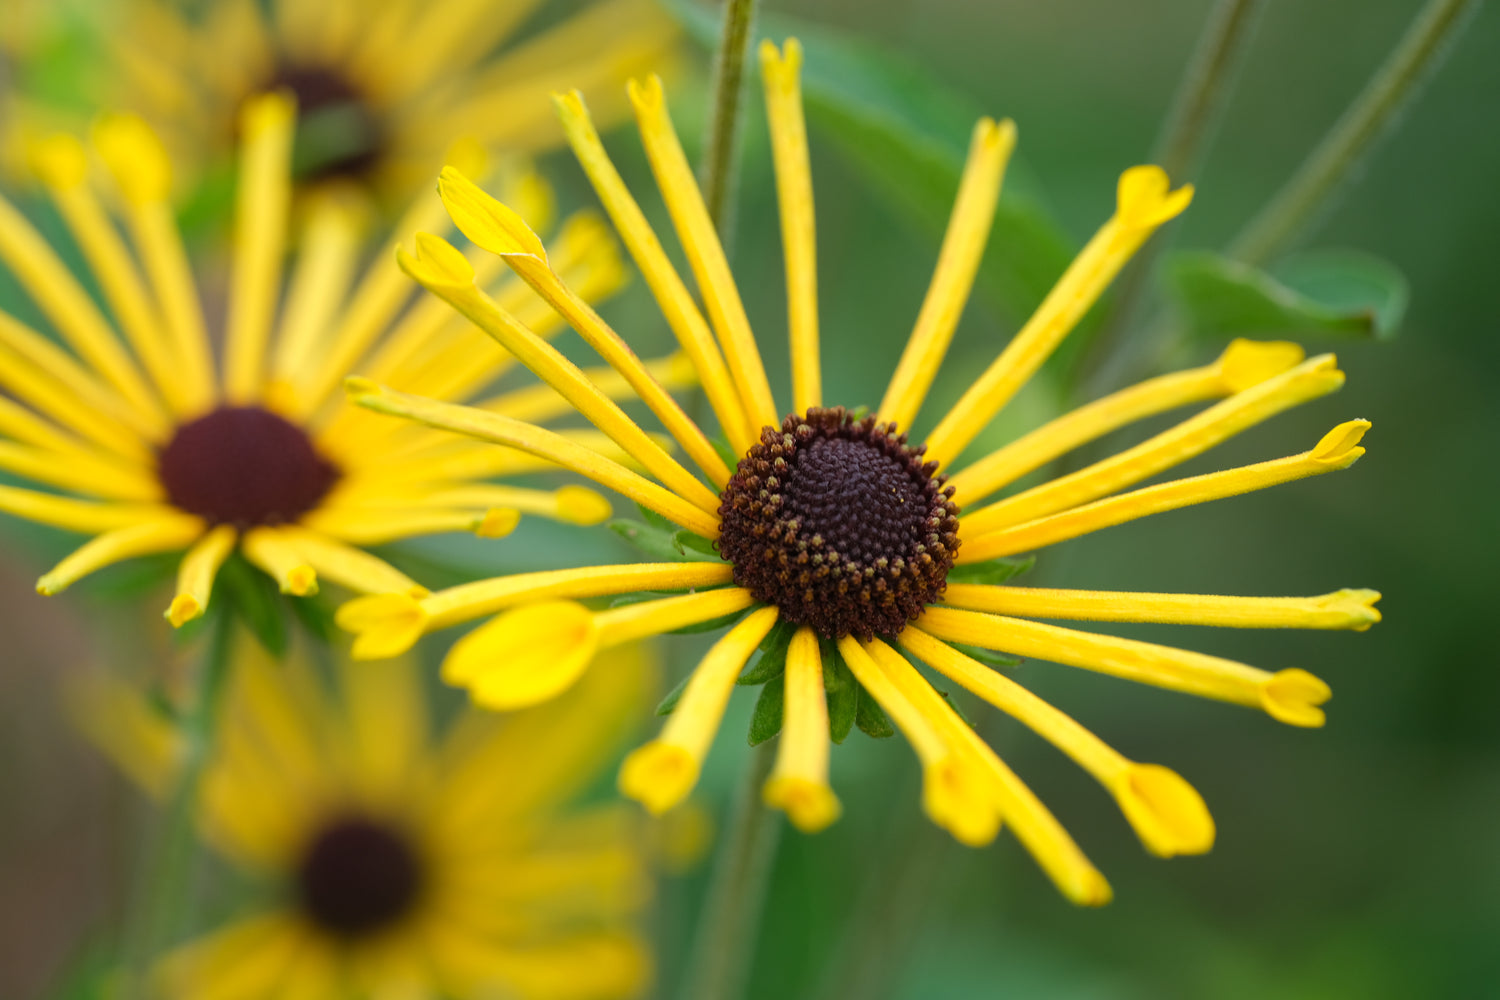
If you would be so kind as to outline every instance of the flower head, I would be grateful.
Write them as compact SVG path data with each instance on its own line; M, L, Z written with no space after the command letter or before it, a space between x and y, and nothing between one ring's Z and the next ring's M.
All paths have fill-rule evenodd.
M90 62L88 106L121 107L140 114L160 131L175 160L183 167L212 168L238 131L242 107L255 95L284 88L294 94L302 111L294 158L297 179L308 184L337 179L403 198L423 182L455 137L467 136L491 149L521 154L541 151L557 142L543 98L564 80L601 94L620 117L626 109L618 88L627 76L670 60L678 36L676 23L649 0L600 0L513 45L537 6L527 0L482 4L464 0L439 0L433 3L279 3L271 10L239 0L209 0L186 9L154 0L124 0L99 34L104 56ZM22 124L47 115L48 107L34 107Z
M167 954L155 968L161 996L196 997L233 981L241 998L361 995L398 986L414 995L621 998L638 995L649 979L649 953L631 924L651 892L643 828L618 806L568 806L612 754L651 686L653 668L636 645L607 653L610 663L546 706L505 718L471 712L433 733L419 672L411 660L338 665L336 690L301 655L275 662L254 643L243 639L233 654L212 748L200 780L199 830L206 843L266 891L256 910ZM74 691L74 713L85 730L134 779L159 796L178 780L182 736L156 705L123 680L85 683Z
M557 100L573 148L696 370L737 463L732 470L666 396L641 375L619 337L591 312L571 307L566 284L550 270L516 214L449 169L440 185L456 225L476 244L501 255L633 383L713 489L677 462L634 453L655 479L572 456L537 429L356 381L349 391L364 406L552 458L638 501L676 562L538 573L487 580L418 598L397 595L356 601L341 610L342 624L358 633L356 656L390 656L430 630L501 612L452 648L443 672L482 705L511 709L574 684L596 652L635 638L725 620L728 628L671 702L664 731L624 762L619 786L654 812L671 807L691 790L736 681L765 684L750 738L781 737L764 799L809 832L835 821L840 807L827 781L829 750L856 726L876 737L900 729L922 762L925 812L965 844L986 844L1007 824L1069 898L1086 905L1107 902L1110 888L1047 809L912 664L915 659L1018 719L1069 754L1113 794L1148 850L1163 857L1209 850L1215 829L1201 797L1170 769L1131 761L989 664L1017 654L1258 708L1291 725L1319 726L1328 687L1298 668L1274 673L1191 651L1044 624L1034 619L1167 622L1230 626L1364 629L1378 619L1373 591L1345 591L1314 598L1253 598L1060 590L1005 585L1030 563L1012 557L1136 518L1346 467L1359 457L1366 421L1343 423L1308 452L1256 465L1141 487L1142 483L1284 409L1336 390L1344 380L1331 355L1307 359L1295 344L1236 341L1210 365L1151 379L1078 408L986 455L960 462L968 445L1041 366L1135 251L1192 199L1154 166L1131 167L1120 178L1115 209L1025 325L919 445L902 433L917 417L955 330L984 247L1016 129L1008 122L980 121L930 288L883 400L866 417L824 403L820 374L812 194L798 86L799 45L761 47L785 247L794 412L777 409L740 296L654 80L629 88L647 153L708 313L701 312L609 160L576 92ZM994 502L990 498L1037 468L1126 424L1196 403L1210 406L1129 450ZM639 431L606 402L536 366L543 378L571 392L576 406L629 452ZM503 317L417 266L417 280L478 322L507 323ZM653 598L590 611L579 598L651 591ZM458 254L425 240L430 259ZM525 649L542 649L518 668L515 656Z
M0 511L94 537L42 578L37 588L50 595L103 566L146 553L186 550L168 617L176 626L203 614L219 567L236 548L293 595L311 594L321 577L364 593L426 594L418 584L362 547L427 533L468 530L489 538L507 533L523 511L588 525L609 517L609 503L577 485L549 491L492 484L492 477L546 467L530 457L396 425L343 404L339 381L352 366L440 398L473 399L513 364L513 358L437 303L408 304L412 285L383 252L352 282L364 242L359 201L329 188L306 205L299 259L282 294L282 263L291 215L289 161L295 109L283 95L258 98L246 107L237 216L221 366L215 364L204 310L169 206L170 164L151 130L137 117L106 118L95 130L94 145L114 180L131 246L122 238L91 183L87 149L75 138L56 135L35 150L36 167L103 295L106 315L59 255L8 201L0 198L0 255L65 346L0 311L0 442L0 469L58 492L0 485ZM586 299L609 295L625 278L618 250L601 221L584 213L563 223L551 255ZM562 325L549 308L496 262L476 277L492 295L549 334ZM542 386L480 402L481 411L542 420L566 411L565 404ZM550 199L540 179L524 172L500 182L545 217ZM410 210L401 226L441 224L442 205L430 194ZM685 378L684 366L668 361L653 366L670 383ZM573 435L579 449L596 442L597 435Z

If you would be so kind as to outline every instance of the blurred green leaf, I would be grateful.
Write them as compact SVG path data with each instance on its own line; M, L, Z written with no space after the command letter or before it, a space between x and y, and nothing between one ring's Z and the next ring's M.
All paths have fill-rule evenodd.
M223 563L216 580L215 590L226 612L236 615L269 652L278 657L283 656L289 643L284 600L275 583L265 574L251 566L238 552Z
M748 686L764 684L781 675L785 669L786 655L792 637L795 633L796 627L785 621L778 621L759 646L761 653L759 657L735 682L739 685Z
M1004 557L977 563L960 565L952 567L947 575L947 582L954 583L996 585L1029 571L1035 564L1035 555L1022 558Z
M1385 339L1396 333L1408 300L1408 284L1399 270L1382 259L1355 251L1325 250L1302 253L1288 258L1269 271L1208 251L1186 251L1170 256L1164 272L1168 290L1185 315L1192 333L1203 337L1338 335Z
M655 711L656 716L666 716L672 714L686 689L692 677L691 672L676 684L659 703Z
M784 699L784 675L778 675L763 686L753 712L748 738L750 746L757 746L779 734L782 727Z
M853 675L832 641L822 640L820 644L822 653L823 672L829 722L830 740L836 744L842 744L850 733L856 719L858 700L858 686Z
M1024 661L1020 658L1000 652L979 647L955 643L949 643L953 648L975 660L992 667L1009 669L1020 666Z
M678 535L685 534L674 526L666 528L630 519L618 519L608 522L608 528L643 553L653 558L665 561L720 561L720 556L710 548L708 552L704 552L679 540Z
M859 729L872 738L889 738L895 735L895 731L884 711L870 694L856 680L856 686L858 695L855 722Z
M820 133L834 143L855 171L873 188L923 230L939 238L945 230L962 173L972 128L987 112L962 94L942 84L920 65L882 47L780 15L768 14L758 22L758 35L776 40L796 36L805 50L802 81L804 112ZM1071 261L1075 249L1065 232L1044 206L1036 184L1013 156L976 284L1015 322L1030 315ZM667 5L700 44L710 49L719 41L718 12L687 0L667 0Z

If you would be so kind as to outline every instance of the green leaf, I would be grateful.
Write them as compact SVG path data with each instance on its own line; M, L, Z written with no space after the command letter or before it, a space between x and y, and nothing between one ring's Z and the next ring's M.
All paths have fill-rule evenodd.
M1210 251L1184 251L1169 258L1164 272L1170 294L1184 314L1192 332L1203 337L1337 335L1385 339L1395 334L1409 298L1406 278L1390 263L1356 251L1326 250L1300 253L1264 270Z
M711 437L710 442L716 451L732 472L736 469L741 456L737 454L725 435L721 433Z
M986 112L965 95L937 81L925 68L882 47L778 14L765 14L756 26L759 36L778 40L795 35L805 50L802 85L805 113L821 135L831 140L855 172L880 195L936 241L945 230L959 185L973 126ZM1044 207L1035 183L1014 156L1009 167L976 285L1017 323L1031 314L1072 260L1075 248L1062 227ZM667 6L700 44L711 50L719 40L718 13L687 0L666 0Z
M691 672L676 684L659 703L655 711L656 716L666 716L672 714L686 689L692 677Z
M784 676L777 676L763 686L753 712L748 738L750 747L757 746L776 736L782 728L784 699Z
M959 719L972 729L975 726L957 702L948 691L943 690L933 685L933 689L947 702Z
M1024 662L1021 658L1000 652L979 647L955 643L948 643L951 647L977 661L992 667L1008 669L1018 667Z
M836 744L842 744L852 730L857 714L859 687L847 665L831 642L824 646L823 668L829 723L829 733L831 741Z
M254 568L236 552L221 567L215 583L215 596L224 601L224 611L236 615L269 652L278 657L284 655L288 642L285 601L274 582L265 574Z
M638 502L636 506L646 523L658 529L668 532L674 532L678 529L677 525L658 512Z
M639 521L628 519L616 519L608 523L609 529L646 555L659 560L668 561L721 561L717 553L704 553L679 542L677 537L682 531L669 523L665 528Z
M675 531L672 537L673 545L683 558L704 561L722 561L722 557L714 547L714 543L703 537L685 529Z
M895 731L884 711L870 694L856 681L858 693L855 722L859 729L870 737L880 739L889 738L895 735Z
M787 622L779 621L759 645L760 657L740 675L736 683L743 686L750 686L764 684L784 673L787 652L792 637L795 633L796 627Z
M997 585L1028 571L1034 566L1037 557L1033 555L1022 558L1005 557L977 563L954 566L947 574L947 582L953 583Z

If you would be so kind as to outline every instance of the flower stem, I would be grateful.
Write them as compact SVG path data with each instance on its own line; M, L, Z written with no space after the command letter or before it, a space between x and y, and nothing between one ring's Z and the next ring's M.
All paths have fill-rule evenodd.
M192 899L191 873L195 856L193 830L201 780L212 745L218 703L228 670L232 615L221 611L212 623L206 649L181 722L182 748L180 766L155 843L151 848L131 925L128 953L134 996L148 996L146 985L152 960L181 930Z
M722 241L727 243L733 220L733 197L736 179L740 131L739 125L744 93L744 66L751 36L757 0L726 0L721 36L714 63L713 101L708 136L699 171L699 180L707 208Z
M750 959L754 950L781 827L781 816L763 806L760 790L774 763L774 743L768 742L755 749L742 778L728 826L714 866L681 994L682 1000L737 1000L744 992Z
M1234 72L1253 34L1253 29L1264 0L1219 0L1207 21L1180 82L1169 113L1163 121L1151 155L1152 162L1161 166L1175 185L1192 180L1230 92ZM1119 280L1109 316L1088 349L1079 368L1079 381L1092 396L1106 377L1113 375L1112 357L1125 331L1139 322L1145 284L1168 241L1166 232L1147 242Z
M1261 263L1285 247L1301 231L1378 137L1384 132L1403 103L1417 90L1424 76L1478 5L1477 0L1429 0L1402 40L1335 125L1271 202L1252 220L1230 246L1229 255L1250 263Z

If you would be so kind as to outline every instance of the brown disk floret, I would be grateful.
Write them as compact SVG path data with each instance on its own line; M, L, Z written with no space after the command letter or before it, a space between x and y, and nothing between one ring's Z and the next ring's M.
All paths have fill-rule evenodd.
M766 427L721 495L719 552L733 564L734 580L761 601L779 607L784 621L810 626L825 637L895 636L941 593L958 547L958 508L935 462L922 463L925 447L911 448L893 424L877 424L873 416L857 420L842 408L812 408L804 415L789 416L780 428Z

